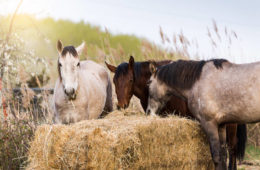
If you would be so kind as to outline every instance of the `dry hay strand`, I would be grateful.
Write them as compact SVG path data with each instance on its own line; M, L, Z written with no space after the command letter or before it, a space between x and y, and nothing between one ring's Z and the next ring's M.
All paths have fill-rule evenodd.
M211 157L208 142L198 123L194 121L174 116L166 118L152 117L148 117L140 115L134 115L118 111L114 111L107 118L103 119L83 121L72 125L43 125L39 126L36 132L29 151L29 164L27 169L195 169L213 169L214 166Z

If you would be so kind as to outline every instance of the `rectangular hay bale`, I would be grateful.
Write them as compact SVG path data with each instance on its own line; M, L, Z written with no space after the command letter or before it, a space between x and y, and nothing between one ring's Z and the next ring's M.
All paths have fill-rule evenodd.
M128 116L120 115L118 111L114 111L107 119L89 120L70 125L43 125L38 127L36 132L29 151L29 164L27 169L195 169L214 169L214 165L211 158L208 142L198 123L194 121L183 118L175 117L161 118L157 117L133 116Z

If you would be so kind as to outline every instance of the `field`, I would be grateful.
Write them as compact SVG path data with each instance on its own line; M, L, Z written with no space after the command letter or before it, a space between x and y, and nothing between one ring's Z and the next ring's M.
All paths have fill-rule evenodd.
M56 41L60 38L65 45L73 44L77 46L84 40L88 46L81 57L82 60L87 59L91 59L103 65L105 60L115 65L128 60L130 55L133 55L137 61L142 61L150 59L160 60L161 59L169 59L176 60L180 58L187 59L191 57L189 49L194 44L186 37L182 33L176 34L171 38L164 34L162 30L159 32L162 38L162 43L167 45L166 48L133 35L112 35L109 31L83 22L75 23L65 20L55 20L51 18L37 19L28 15L18 15L13 28L13 32L8 43L5 43L5 39L0 39L0 45L1 49L0 53L3 58L1 61L2 85L1 101L5 103L8 107L1 105L0 120L0 169L20 169L28 166L28 153L31 143L34 138L37 127L47 124L52 124L52 117L53 113L51 103L52 95L44 92L36 95L38 99L36 105L33 101L35 94L32 90L22 90L19 98L11 92L13 88L24 88L31 87L52 88L57 77L56 62L57 62ZM246 152L245 165L240 166L241 169L259 168L260 153L259 132L258 124L248 126L249 141ZM135 118L137 123L139 119L145 119L139 101L134 97L127 111L116 112L119 114L130 114L131 119ZM0 37L7 37L11 15L10 17L0 17ZM219 32L214 23L211 32L210 42L217 41L214 37ZM115 105L117 101L114 92L113 96ZM166 121L162 118L156 118L160 121Z

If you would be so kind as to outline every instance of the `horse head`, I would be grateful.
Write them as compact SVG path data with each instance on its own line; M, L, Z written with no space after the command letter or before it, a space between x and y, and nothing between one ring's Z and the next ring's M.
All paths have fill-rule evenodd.
M134 90L134 83L135 79L134 72L134 68L135 62L133 57L131 56L130 55L129 63L122 63L116 67L105 62L108 68L111 72L115 73L113 80L113 81L115 85L116 93L118 101L117 108L118 106L118 109L124 108L124 109L128 107L130 102L131 97L133 96Z
M158 114L165 105L168 102L172 95L171 96L170 88L163 83L158 79L156 74L160 68L160 67L157 66L155 62L151 62L149 66L150 71L152 74L148 83L149 87L148 108L147 106L146 113L148 115L154 115Z
M73 46L67 46L63 47L62 42L59 40L57 43L57 49L59 54L58 61L58 69L60 81L61 81L63 86L64 92L70 100L74 100L76 97L78 86L78 76L80 69L80 61L79 56L82 52L85 46L84 42L79 46L76 48Z

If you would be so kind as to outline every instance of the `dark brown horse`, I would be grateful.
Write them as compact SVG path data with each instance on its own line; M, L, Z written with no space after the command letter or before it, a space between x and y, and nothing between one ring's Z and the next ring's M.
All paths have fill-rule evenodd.
M111 72L115 73L113 80L115 85L118 102L118 109L123 108L127 108L129 104L131 97L134 95L139 98L144 111L146 111L148 102L149 90L148 86L148 82L151 76L151 71L150 64L152 63L157 67L167 64L171 62L170 60L159 61L155 62L153 61L135 62L133 57L131 56L128 63L122 63L116 67L107 63L106 64ZM227 138L229 154L229 169L236 169L236 158L242 159L244 155L246 139L247 139L246 130L246 125L229 124L226 129L227 131ZM173 95L166 105L160 112L160 116L165 116L172 113L180 115L186 117L195 118L188 109L186 101Z

